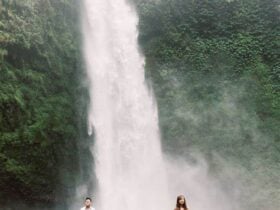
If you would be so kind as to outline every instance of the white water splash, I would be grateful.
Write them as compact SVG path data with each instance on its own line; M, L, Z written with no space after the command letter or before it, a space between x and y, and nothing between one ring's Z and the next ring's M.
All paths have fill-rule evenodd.
M91 102L89 113L89 135L94 130L96 141L92 152L95 159L95 171L97 176L98 188L96 196L99 210L104 210L112 208L118 210L145 210L165 209L168 205L168 189L164 164L161 151L156 104L145 83L144 72L144 60L138 51L137 38L138 34L137 29L138 18L134 10L123 0L84 0L83 22L84 42L84 51L90 85L90 98Z
M177 194L186 194L190 209L203 210L231 210L240 209L236 203L230 200L220 187L219 183L209 177L206 163L193 166L178 158L163 157L161 150L157 108L154 100L145 83L144 72L144 59L138 51L137 38L138 34L137 29L138 19L134 9L123 0L83 0L83 12L84 55L87 67L88 78L90 83L89 89L90 93L89 128L89 135L95 134L95 144L92 150L95 161L95 169L98 185L94 201L98 210L106 210L112 208L116 210L169 210L174 209ZM80 195L83 190L79 190Z

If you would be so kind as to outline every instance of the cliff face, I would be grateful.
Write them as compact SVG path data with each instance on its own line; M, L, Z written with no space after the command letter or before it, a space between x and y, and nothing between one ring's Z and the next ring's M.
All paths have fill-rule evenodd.
M24 201L24 203L43 203L50 204L61 202L60 198L73 191L79 169L77 153L77 144L83 125L78 123L84 117L77 107L82 107L86 113L86 108L82 106L81 88L79 78L82 73L81 68L79 45L79 13L77 1L71 0L49 0L31 1L27 0L15 1L9 1L1 0L0 6L0 113L0 203L4 205L10 200Z
M139 0L130 0L136 3L140 18L139 27L140 32L139 41L146 59L146 75L152 82L159 108L159 116L162 133L164 151L189 158L190 152L198 151L207 157L212 173L223 182L239 177L243 177L240 183L247 183L242 190L244 209L261 209L269 207L273 209L279 207L279 161L280 157L279 132L280 123L279 66L279 4L277 0L226 1L222 0L163 0L159 1ZM89 143L86 132L87 93L84 83L80 82L84 74L80 50L79 1L73 0L0 0L0 7L0 209L11 208L14 204L8 201L17 200L17 206L23 202L22 208L31 209L37 203L49 209L58 204L64 206L74 194L75 185L90 178L89 173L93 161L88 149ZM243 168L232 176L227 164ZM220 163L220 156L224 163ZM225 184L225 188L231 188Z
M168 0L154 1L136 0L140 17L139 29L140 33L139 40L146 58L146 70L147 76L152 82L158 102L160 123L165 151L192 160L193 153L201 155L206 158L214 177L218 177L225 185L225 189L233 190L229 181L238 185L237 181L240 185L241 197L240 201L245 209L260 209L264 208L277 209L279 205L279 196L276 196L279 185L278 177L280 172L279 164L280 156L279 133L278 129L280 125L279 56L279 23L279 2L254 0L247 1L239 0L228 1L224 0ZM269 185L265 183L274 183Z

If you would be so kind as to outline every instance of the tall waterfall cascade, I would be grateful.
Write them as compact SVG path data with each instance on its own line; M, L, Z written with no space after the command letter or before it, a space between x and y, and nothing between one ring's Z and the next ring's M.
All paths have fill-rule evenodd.
M111 208L118 210L147 210L166 209L168 198L167 178L161 148L158 124L158 116L156 104L145 82L144 69L144 57L139 53L137 40L138 34L137 28L138 20L137 15L132 6L128 4L126 0L83 0L83 13L84 54L89 82L90 106L88 115L89 133L95 135L95 143L92 149L95 161L95 171L98 185L95 197L97 201L99 210L107 210Z

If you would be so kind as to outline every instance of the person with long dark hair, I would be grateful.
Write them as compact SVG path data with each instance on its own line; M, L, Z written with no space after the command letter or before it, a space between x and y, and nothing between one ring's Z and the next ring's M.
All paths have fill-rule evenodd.
M176 204L176 208L173 210L189 210L187 206L185 197L183 195L179 195L177 198Z

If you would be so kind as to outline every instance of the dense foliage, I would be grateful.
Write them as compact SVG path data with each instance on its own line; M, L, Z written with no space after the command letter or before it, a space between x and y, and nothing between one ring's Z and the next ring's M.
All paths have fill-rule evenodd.
M71 191L78 171L77 148L78 130L83 124L78 121L84 119L82 113L76 108L81 106L78 96L81 90L77 76L79 68L79 35L77 2L73 0L0 0L0 7L0 190L0 204L7 202L11 199L24 200L33 204L37 201L51 203L57 202L63 196L67 195L67 191Z
M232 166L232 171L229 176L224 176L227 172L215 174L227 183L231 175L233 179L239 176L239 180L232 180L234 184L240 184L243 191L240 202L243 203L245 209L278 209L280 199L278 191L280 186L279 180L280 168L280 71L279 45L280 25L279 0L234 0L230 1L222 0L175 0L145 1L137 1L140 18L139 28L140 34L139 40L146 58L147 78L152 80L159 107L160 124L164 141L164 149L169 152L188 156L193 151L199 152L206 156L214 172L228 170ZM229 165L222 168L225 164Z
M222 183L224 180L226 190L231 191L230 180L233 188L238 184L242 190L240 202L245 209L266 209L275 210L279 207L280 139L280 97L279 38L280 33L279 2L274 0L131 0L136 3L140 18L139 28L140 32L139 41L146 59L147 78L152 81L159 108L160 124L164 141L163 146L166 152L188 157L193 151L202 153L209 162L211 171ZM89 142L78 145L78 139L86 139L86 92L79 80L83 73L81 66L79 46L78 7L76 0L0 0L0 209L11 199L22 200L26 203L39 202L49 204L64 201L73 190L80 167L89 168L86 161L89 156L87 148ZM82 152L80 164L77 150ZM84 172L82 179L87 179L88 174Z

